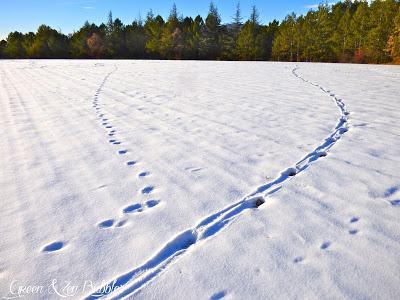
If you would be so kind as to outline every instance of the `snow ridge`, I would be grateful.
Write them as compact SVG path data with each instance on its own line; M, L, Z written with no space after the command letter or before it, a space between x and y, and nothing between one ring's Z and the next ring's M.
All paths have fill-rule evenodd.
M148 260L141 265L126 273L119 276L101 288L96 292L88 296L86 299L94 299L103 298L109 296L113 299L120 299L138 292L141 288L156 278L173 262L185 253L195 246L199 246L208 239L215 236L224 229L242 214L246 210L256 208L264 204L267 197L277 192L282 188L284 183L290 180L300 173L304 171L319 159L327 156L329 151L348 130L348 121L350 113L346 108L344 102L333 93L322 86L312 82L304 78L298 74L299 67L297 65L292 71L293 75L303 81L317 88L334 100L334 102L340 111L340 117L337 124L329 136L316 148L311 152L307 154L293 166L286 169L272 181L260 186L253 192L238 202L226 207L219 211L200 220L197 225L178 234L163 246ZM108 77L116 70L108 74L97 92L97 96Z

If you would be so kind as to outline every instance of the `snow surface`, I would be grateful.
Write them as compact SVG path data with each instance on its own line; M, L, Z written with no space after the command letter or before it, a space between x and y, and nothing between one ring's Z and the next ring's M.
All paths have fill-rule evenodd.
M400 67L376 66L247 62L131 61L0 61L0 171L0 297L23 297L29 299L57 299L63 297L95 299L102 295L112 298L132 297L139 299L233 299L266 298L400 299L400 99ZM28 286L45 287L35 293ZM108 294L108 286L121 287Z

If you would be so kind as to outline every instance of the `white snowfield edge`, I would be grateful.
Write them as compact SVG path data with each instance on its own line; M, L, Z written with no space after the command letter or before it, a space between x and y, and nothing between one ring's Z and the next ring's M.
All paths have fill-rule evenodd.
M400 234L399 129L400 104L398 98L400 69L396 67L317 64L127 61L2 61L0 65L0 99L2 130L0 188L1 198L0 297L24 296L32 299L68 297L93 299L103 297L156 299L175 298L210 299L231 298L367 298L392 299L400 297ZM27 286L46 287L47 291L29 292Z

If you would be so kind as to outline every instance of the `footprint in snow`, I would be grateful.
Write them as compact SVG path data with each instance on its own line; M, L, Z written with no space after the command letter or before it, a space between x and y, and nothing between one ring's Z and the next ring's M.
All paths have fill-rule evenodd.
M44 252L52 252L57 251L63 248L64 247L64 243L59 241L58 242L54 242L46 246L41 250Z
M127 220L123 220L119 221L116 225L117 229L118 228L125 226L127 222Z
M210 300L218 300L224 298L226 296L226 292L225 291L222 291L218 292L214 294L210 297Z
M400 200L394 200L390 201L391 205L394 206L400 206Z
M145 171L146 172L142 172L137 176L141 177L145 177L150 175L150 173Z
M125 150L120 150L119 149L118 154L123 155L127 153L129 151Z
M351 229L350 231L349 229L349 234L354 235L356 235L358 232L359 231L355 229Z
M129 161L125 163L129 166L133 166L137 163L134 161Z
M123 213L127 214L138 213L142 212L147 208L152 208L158 205L161 201L152 199L145 202L144 206L138 203L128 206L123 209Z
M297 264L298 263L302 262L304 259L304 258L300 256L298 257L297 257L292 261Z
M297 168L292 167L290 168L289 168L282 173L282 175L291 177L295 176L298 172Z
M350 221L350 223L355 223L359 221L359 218L357 217L352 217Z
M148 186L144 187L141 191L142 194L150 194L154 189L154 187L152 186Z
M321 250L325 250L329 248L331 244L330 242L324 242L320 247Z
M113 219L110 219L103 221L98 224L98 227L101 229L106 229L112 227L114 225L114 221Z
M160 202L160 200L150 200L146 201L146 205L149 209L150 208L157 206Z
M384 196L385 198L389 197L393 195L398 191L399 191L399 187L395 186L389 188L385 191Z
M137 212L141 212L143 210L142 205L137 203L138 204L134 204L127 207L123 209L123 213L128 214Z

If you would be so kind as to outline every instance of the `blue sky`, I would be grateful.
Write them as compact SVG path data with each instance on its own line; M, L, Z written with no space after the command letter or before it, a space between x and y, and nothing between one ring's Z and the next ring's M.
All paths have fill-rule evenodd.
M39 25L45 24L50 26L65 33L70 33L82 26L86 20L99 24L105 21L109 10L112 10L114 16L120 18L125 24L130 23L138 16L139 12L144 17L151 7L156 14L160 14L164 17L168 16L169 11L173 3L175 2L180 13L192 16L199 14L203 16L207 15L209 0L143 0L139 1L135 0L0 0L0 39L5 38L9 32L15 30L24 32L35 31ZM260 18L262 22L267 22L275 18L280 20L293 11L297 13L303 13L321 1L315 0L240 0L243 16L247 18L252 4L256 5L260 13ZM215 0L214 2L217 6L224 22L229 21L233 15L237 1L235 0Z

